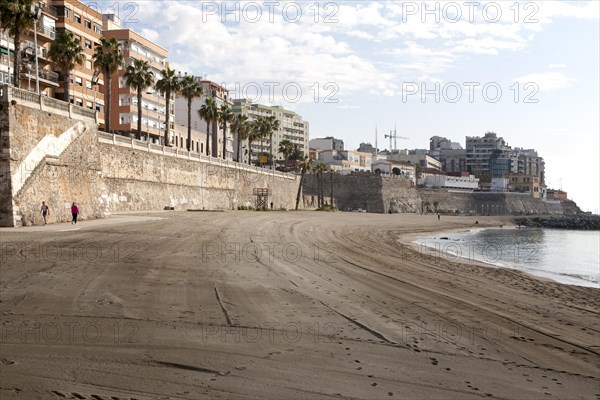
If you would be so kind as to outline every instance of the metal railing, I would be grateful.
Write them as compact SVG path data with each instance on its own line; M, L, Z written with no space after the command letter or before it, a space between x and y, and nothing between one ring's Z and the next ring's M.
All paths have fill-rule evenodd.
M39 24L38 27L37 31L51 38L51 39L55 39L56 33L57 32L53 29L43 26L43 24Z

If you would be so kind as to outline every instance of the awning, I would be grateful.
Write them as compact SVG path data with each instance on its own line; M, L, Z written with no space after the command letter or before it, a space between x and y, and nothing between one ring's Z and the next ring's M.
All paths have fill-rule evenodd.
M14 55L14 53L11 49L10 51L7 49L3 47L0 48L0 53L7 54L12 55L10 56Z

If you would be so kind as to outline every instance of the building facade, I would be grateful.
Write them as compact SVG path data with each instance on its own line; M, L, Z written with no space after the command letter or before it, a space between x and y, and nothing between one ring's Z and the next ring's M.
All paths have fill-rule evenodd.
M442 166L441 162L427 154L427 150L401 150L398 152L394 152L386 158L392 161L409 162L413 164L419 164L423 168L431 168L441 170Z
M511 173L506 176L509 181L508 185L509 191L523 193L530 193L533 198L545 198L544 188L543 187L538 176L515 173Z
M309 148L313 149L322 150L344 150L344 142L340 139L336 139L332 137L326 137L324 138L317 138L309 140Z
M137 131L138 111L138 102L136 90L127 87L125 76L126 68L133 64L136 59L147 62L157 81L162 78L161 71L168 66L167 59L168 51L130 29L121 29L114 14L104 15L104 34L107 39L115 38L121 46L123 57L123 65L111 79L111 119L110 123L111 129L117 133L134 136ZM165 96L157 91L152 86L142 90L142 104L141 139L148 140L153 143L164 143L166 112L166 101ZM169 134L172 142L175 136L174 125L174 103L172 99L170 108L172 125Z
M510 169L512 164L510 160L512 153L512 149L503 138L498 137L496 133L488 132L482 137L466 137L466 163L467 171L490 183L492 177L501 177L508 172L506 168ZM508 160L501 162L498 160Z
M207 130L207 122L199 116L198 111L208 98L213 98L219 110L224 105L231 107L233 112L233 104L229 96L229 90L222 86L214 82L197 77L196 78L202 89L202 96L192 99L191 116L191 125L192 129L205 135ZM213 121L208 127L211 135L210 146L210 156L223 158L223 133L217 122ZM174 101L175 119L175 124L187 126L188 104L187 99L178 95ZM226 159L230 160L234 159L234 148L233 136L228 124L226 135ZM199 143L201 153L206 155L206 140Z
M279 144L282 140L286 139L294 144L298 145L303 155L309 155L309 122L304 120L300 115L292 111L287 110L280 106L269 106L253 103L246 99L236 99L233 103L233 110L234 114L238 114L247 115L249 121L253 121L262 116L264 117L275 116L279 123L279 129L273 133L273 151L275 160L284 160L283 154L278 152ZM258 161L259 154L269 153L271 148L271 144L268 137L251 144L252 148L248 150L248 142L246 139L241 145L243 158L247 159L249 151L253 162ZM237 147L237 138L235 138L235 144Z
M318 158L315 163L322 163L326 164L342 174L349 174L353 172L372 172L372 167L373 155L370 153L366 153L350 150L323 150L318 152Z
M53 71L51 63L47 56L51 44L56 36L57 8L48 0L41 0L35 4L34 13L37 19L35 33L33 29L24 33L21 38L21 62L18 86L22 89L36 91L36 74L35 70L36 48L35 42L37 41L37 49L38 71L40 94L49 97L55 97L55 90L59 88L59 74ZM0 83L14 84L13 79L14 41L7 31L0 31Z
M52 5L57 9L56 31L60 32L65 30L72 33L75 41L79 43L83 50L84 60L82 65L76 64L75 68L71 71L69 87L69 99L65 99L64 86L62 81L55 91L56 97L68 101L73 104L90 109L96 109L98 120L101 126L104 122L104 78L101 74L98 85L93 85L92 80L95 70L93 63L93 56L100 39L103 35L103 28L102 15L92 8L76 0L53 0Z

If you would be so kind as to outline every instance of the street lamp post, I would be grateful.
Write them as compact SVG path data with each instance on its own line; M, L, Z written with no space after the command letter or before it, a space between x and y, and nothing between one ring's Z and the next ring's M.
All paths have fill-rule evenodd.
M35 57L35 63L36 85L36 94L40 94L39 78L38 55L37 32L37 25L38 21L41 16L41 9L32 4L30 9L31 15L34 20L34 35Z
M95 70L92 78L91 83L94 89L94 98L93 105L95 116L96 120L97 118L97 109L96 98L97 100L96 94L99 77L100 73L101 73L100 70Z

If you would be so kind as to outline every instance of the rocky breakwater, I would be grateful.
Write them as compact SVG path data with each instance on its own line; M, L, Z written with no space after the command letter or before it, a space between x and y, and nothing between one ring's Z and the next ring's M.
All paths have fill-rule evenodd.
M514 220L515 224L522 226L531 227L578 230L600 230L600 215L576 214L578 215L554 216L526 217L516 218Z

